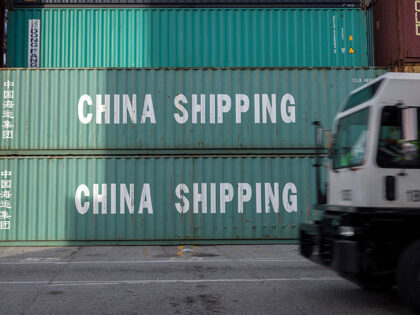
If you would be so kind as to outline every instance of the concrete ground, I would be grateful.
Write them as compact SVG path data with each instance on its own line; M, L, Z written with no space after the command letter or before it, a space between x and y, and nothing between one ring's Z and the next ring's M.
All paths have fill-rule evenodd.
M396 290L378 292L363 290L326 269L310 262L299 256L296 245L234 245L228 246L134 246L46 247L0 247L0 314L411 314L399 300Z

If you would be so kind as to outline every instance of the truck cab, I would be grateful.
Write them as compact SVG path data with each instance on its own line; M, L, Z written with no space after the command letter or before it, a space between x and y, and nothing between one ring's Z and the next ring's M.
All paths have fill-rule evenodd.
M329 178L328 204L354 208L373 208L394 209L405 208L420 209L420 160L415 152L417 148L417 141L419 126L417 117L420 109L420 74L389 73L367 85L351 93L334 122L334 136L331 166ZM404 127L413 131L404 138ZM407 151L411 149L414 156L410 157Z
M326 196L318 192L318 204L313 207L318 213L319 219L314 222L301 224L300 231L300 250L302 255L336 271L342 276L365 288L388 288L397 284L402 297L410 306L420 312L420 277L416 276L420 273L420 150L419 146L420 114L420 74L396 73L388 73L351 93L334 119L332 144L328 156L328 180ZM321 186L318 168L317 185ZM318 161L317 168L322 165Z

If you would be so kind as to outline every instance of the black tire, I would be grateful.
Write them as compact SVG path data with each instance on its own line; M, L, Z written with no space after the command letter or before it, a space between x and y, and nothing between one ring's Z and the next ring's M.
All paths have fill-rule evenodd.
M397 282L399 294L402 300L408 305L416 311L420 313L420 240L415 242L406 248L400 258L398 263L397 270Z

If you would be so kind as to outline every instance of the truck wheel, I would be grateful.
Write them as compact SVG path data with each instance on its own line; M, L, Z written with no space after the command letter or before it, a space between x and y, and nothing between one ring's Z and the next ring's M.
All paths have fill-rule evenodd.
M398 263L397 270L397 281L398 289L401 299L408 305L418 312L420 312L420 245L420 241L416 241L405 249L400 258Z

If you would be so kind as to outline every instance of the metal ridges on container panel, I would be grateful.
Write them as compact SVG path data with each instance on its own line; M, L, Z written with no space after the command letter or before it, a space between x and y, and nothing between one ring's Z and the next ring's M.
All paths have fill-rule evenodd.
M40 67L342 67L368 66L366 23L366 12L356 9L330 9L242 8L153 9L137 8L84 8L60 9L16 9L9 12L8 33L9 38L23 38L23 40L8 41L7 59L9 67L28 67L28 54L37 60L33 65ZM36 21L39 46L36 55L32 50L28 53L28 26L34 27L31 21Z
M62 155L73 154L114 154L119 151L141 154L154 152L172 154L189 151L216 152L245 150L264 153L295 152L301 150L314 152L314 129L311 123L316 119L330 129L334 117L348 93L384 73L384 69L256 69L230 70L201 69L191 70L132 69L96 70L71 69L39 70L1 70L1 94L13 93L13 108L2 107L3 126L8 120L7 134L12 136L0 139L1 154L18 154L23 150L26 154L45 155L52 151Z
M309 210L315 201L313 158L229 158L172 158L164 157L142 158L115 157L94 159L81 157L52 159L46 158L18 158L0 159L0 168L7 171L11 195L8 199L10 207L7 211L9 226L0 230L0 240L5 241L69 241L170 241L195 240L203 242L210 240L266 240L297 239L299 223L315 219L316 215Z

